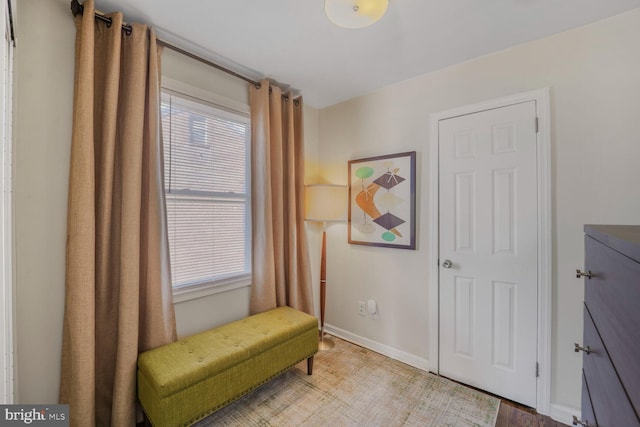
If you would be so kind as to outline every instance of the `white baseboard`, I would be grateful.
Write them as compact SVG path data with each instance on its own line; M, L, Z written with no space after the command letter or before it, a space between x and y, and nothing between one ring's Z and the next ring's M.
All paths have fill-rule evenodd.
M348 341L391 358L407 364L414 367L425 371L429 371L429 364L428 360L420 357L397 349L355 334L325 323L325 333L329 334Z
M567 425L572 425L574 415L580 417L581 409L563 405L551 403L550 407L549 416L556 421L560 422Z

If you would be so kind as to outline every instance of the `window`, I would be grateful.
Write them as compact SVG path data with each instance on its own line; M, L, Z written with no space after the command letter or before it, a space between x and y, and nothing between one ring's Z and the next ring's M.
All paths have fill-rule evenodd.
M163 91L161 107L164 147L165 185L172 280L174 293L212 288L248 280L250 276L250 233L249 152L250 130L249 119L246 115L227 111L214 105L169 91Z

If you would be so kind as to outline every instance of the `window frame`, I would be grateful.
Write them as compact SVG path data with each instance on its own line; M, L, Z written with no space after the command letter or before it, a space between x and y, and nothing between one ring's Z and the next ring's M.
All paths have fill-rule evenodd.
M15 347L16 343L15 324L16 309L15 268L14 213L15 205L13 199L13 180L14 166L13 162L15 146L14 116L14 73L15 63L14 58L15 40L13 28L15 24L17 15L16 0L4 1L0 9L0 32L4 35L0 49L0 213L0 404L14 404L16 391Z
M247 125L247 169L246 198L247 202L246 229L248 230L246 243L249 249L247 255L248 273L230 275L216 280L208 280L180 286L172 286L174 303L186 301L245 287L252 286L251 257L252 253L251 244L251 232L252 216L251 201L251 135L250 110L249 105L242 103L194 86L163 76L161 84L161 99L166 94L175 96L185 99L190 103L201 104L203 108L210 107L217 109L223 117L227 112L234 120L241 118ZM167 193L165 188L165 199Z

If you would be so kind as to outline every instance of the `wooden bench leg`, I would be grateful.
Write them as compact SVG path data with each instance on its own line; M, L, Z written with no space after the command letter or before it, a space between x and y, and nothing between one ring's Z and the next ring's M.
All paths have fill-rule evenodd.
M312 375L313 369L313 364L314 358L313 356L307 359L307 371L308 375Z

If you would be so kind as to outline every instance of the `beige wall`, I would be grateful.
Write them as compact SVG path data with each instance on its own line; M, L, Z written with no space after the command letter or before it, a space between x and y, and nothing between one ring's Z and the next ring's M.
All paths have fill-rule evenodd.
M640 8L629 13L396 84L376 92L320 111L320 141L323 179L346 185L348 159L414 150L418 152L418 251L404 251L347 245L345 227L330 228L329 245L327 322L350 333L425 359L428 355L428 315L429 169L429 114L460 106L545 87L551 88L552 130L552 191L553 251L552 403L576 408L580 406L581 357L572 351L573 342L581 342L583 286L572 272L583 266L583 223L640 223L640 197L636 187L640 179L640 139ZM381 310L375 321L357 315L357 300L376 299Z
M16 298L17 341L16 345L17 381L17 403L56 403L58 395L64 300L64 280L67 190L72 112L75 29L67 0L44 1L22 0L18 2L19 38L16 53L16 123L15 170ZM247 315L250 287L239 289L176 304L177 329L180 336L189 335ZM240 81L166 49L163 55L163 76L181 80L241 103L248 103L247 86ZM310 107L305 107L307 150L312 160L309 169L312 176L317 170L318 111Z
M16 253L16 341L17 387L16 400L20 403L52 403L57 401L59 378L64 297L66 214L69 156L70 152L75 30L68 3L64 1L43 2L35 0L21 0L18 4L18 38L15 53L15 86L16 106L14 190Z

